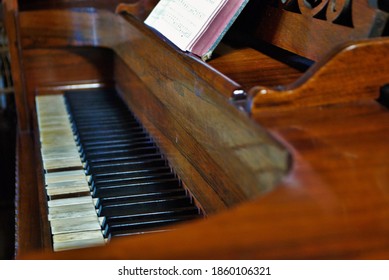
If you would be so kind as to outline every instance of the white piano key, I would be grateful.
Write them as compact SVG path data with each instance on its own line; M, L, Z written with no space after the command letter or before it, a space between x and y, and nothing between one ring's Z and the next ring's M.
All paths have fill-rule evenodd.
M84 181L65 181L67 182L63 182L48 184L46 187L46 191L48 196L57 196L69 194L84 193L88 193L90 192L90 188L88 184Z
M75 205L80 204L91 203L95 205L91 196L82 196L78 197L66 198L50 200L48 202L48 207L54 207L70 205Z
M50 160L61 159L72 158L76 158L80 156L79 155L77 151L67 151L69 152L62 151L64 152L59 151L58 152L42 153L42 157L43 161ZM77 159L80 160L79 158Z
M66 145L53 147L49 147L43 146L41 148L41 153L44 155L59 153L67 153L65 152L74 153L78 153L78 147L72 144L71 144Z
M45 170L65 169L66 168L79 168L81 169L83 165L80 159L72 158L60 158L56 159L49 159L44 161L43 164Z
M59 234L77 232L84 231L97 230L101 230L100 222L97 216L93 215L91 216L80 217L74 218L68 218L51 220L50 222L52 234Z
M45 174L45 180L46 184L50 184L53 183L71 181L82 180L86 180L84 174L85 174L83 170L67 170L69 171L64 171L48 173Z
M96 210L93 204L89 203L82 203L84 204L71 205L67 205L55 207L52 207L47 210L49 210L48 217L50 221L58 219L75 218L97 215Z
M93 231L89 231L74 233L69 233L53 235L53 247L54 251L70 250L71 249L87 247L93 246L104 245L105 241L101 231L97 230Z

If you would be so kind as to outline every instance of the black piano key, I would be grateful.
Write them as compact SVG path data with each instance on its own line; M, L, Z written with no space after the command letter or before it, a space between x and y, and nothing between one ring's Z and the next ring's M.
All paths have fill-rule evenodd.
M146 154L160 154L158 150L155 146L149 144L148 146L135 148L131 147L126 149L120 148L122 149L109 149L92 152L85 152L84 157L83 155L84 158L89 160L90 161L102 159L123 158L127 157L132 158L137 155Z
M151 180L129 184L119 185L112 185L101 187L97 187L93 190L92 194L94 198L100 197L100 198L116 196L123 195L123 196L127 195L131 195L138 194L146 192L153 192L163 190L172 189L176 188L180 186L180 182L175 178L166 178L168 179Z
M155 146L155 142L146 135L142 134L141 135L137 135L136 137L128 139L121 141L108 141L101 143L96 143L92 142L89 144L85 144L81 146L83 146L83 150L85 153L88 152L92 153L95 152L99 152L107 150L120 149L138 148L143 147Z
M93 119L100 119L98 118L104 119L107 117L115 117L115 116L119 117L125 114L125 110L116 110L112 108L107 107L103 108L96 108L94 109L90 107L89 106L88 111L82 110L83 111L72 110L72 117L77 119L77 121L81 121L85 120L85 121Z
M93 155L98 153L102 153L106 151L111 151L121 149L126 149L141 148L145 147L156 146L155 145L151 139L147 138L143 138L139 139L134 139L135 141L124 143L109 143L105 145L85 146L80 149L81 156L85 156L86 154L90 155Z
M171 178L175 178L175 176L169 169L169 171L161 173L153 172L139 174L133 174L125 176L123 176L119 178L113 178L102 180L93 180L91 184L92 189L99 188L107 186L113 186L113 185L117 186L139 182L142 182L146 180L153 180Z
M132 130L123 131L115 133L111 132L107 132L104 134L92 134L80 136L78 133L75 138L77 143L80 144L80 142L87 144L94 142L102 141L106 141L124 139L128 139L134 137L136 137L144 132L142 128L135 128Z
M111 171L99 174L94 174L90 175L89 182L91 185L95 183L102 182L104 182L114 180L118 180L135 177L137 176L141 176L149 174L164 173L171 172L171 171L170 167L166 166L160 166L158 167L138 168L132 169L134 170L120 171Z
M135 127L129 128L131 127L127 128L107 128L109 129L91 131L79 132L77 134L76 139L80 141L89 141L95 139L105 139L105 137L109 138L110 139L124 135L128 137L134 134L134 133L142 131L143 129L139 127Z
M171 217L180 216L193 216L198 217L200 214L199 210L196 206L192 205L187 205L187 206L174 209L176 208L163 211L154 211L152 210L148 212L140 214L132 214L116 215L105 217L101 227L105 228L109 225L120 224L135 222L139 222L156 219L163 219Z
M149 220L142 222L124 223L107 225L105 229L104 234L109 238L123 236L133 235L138 234L142 234L149 231L158 231L165 229L169 229L169 226L173 225L177 225L177 223L186 221L191 220L197 218L197 216L179 216L177 217L169 217L162 219L153 220Z
M117 158L107 159L102 158L100 159L96 159L86 160L84 164L84 167L88 172L92 170L98 170L96 169L104 170L105 168L114 167L120 168L121 166L132 165L132 166L141 165L146 161L153 160L157 160L162 158L160 153L156 153L155 154L137 155Z
M162 198L180 196L185 196L186 194L185 190L182 188L175 188L177 189L164 190L152 192L146 192L138 194L125 196L115 196L103 198L99 198L96 203L96 209L107 206L108 205L116 205L126 203L145 201L156 200Z
M72 127L75 131L79 130L88 129L97 129L101 126L108 126L112 124L119 124L117 123L130 124L137 125L138 123L133 117L129 116L123 116L125 117L119 116L113 116L111 117L107 117L97 121L99 122L92 122L89 120L77 120L77 122L72 122Z
M119 212L113 214L105 211L113 208L118 209L124 205L139 203L149 203L159 201L166 199L180 198L183 197L188 198L184 189L180 188L176 189L168 189L155 192L145 192L140 194L121 196L108 197L99 199L96 204L96 208L100 212L98 212L100 216L104 216L107 217L115 215L116 216L121 214L134 213L129 211Z
M152 167L159 167L166 166L166 160L160 157L158 158L154 158L140 159L129 162L120 162L112 163L96 164L92 166L87 166L85 171L87 175L96 174L103 174L111 172L129 172L135 169L142 169Z
M91 191L95 192L95 189L99 190L100 189L115 188L119 188L128 186L132 186L137 184L141 185L145 183L146 182L156 181L161 180L174 179L178 180L173 173L169 172L167 173L166 173L143 174L139 176L133 176L116 180L108 180L101 182L97 182L93 181L91 184Z
M158 152L154 152L156 153L144 154L133 154L127 153L129 154L123 154L119 153L109 156L105 156L94 158L85 159L84 164L85 167L92 166L97 166L106 163L110 163L114 164L118 162L118 163L122 163L124 164L129 163L143 159L157 159L162 157L162 155Z
M123 126L102 127L98 129L84 130L80 131L77 133L77 137L81 139L94 139L93 136L98 137L109 134L112 136L139 131L141 131L144 129L141 127L136 127L129 125L126 126L122 125Z
M134 145L130 145L119 147L114 146L106 147L103 149L98 150L94 149L95 150L83 151L79 153L83 162L87 161L89 159L96 159L101 157L105 158L109 158L114 157L117 155L121 155L121 156L138 154L141 152L150 153L154 154L159 152L153 143L139 143Z
M153 141L143 132L142 132L134 134L131 138L126 138L126 137L119 139L111 139L96 141L88 141L80 142L79 144L79 148L80 152L96 149L112 146L110 145L122 145L135 143L145 141Z
M109 109L101 109L103 110L98 110L94 111L92 110L88 112L72 112L72 114L70 118L70 121L74 123L76 125L80 124L81 125L85 125L88 123L93 123L93 121L97 121L105 123L107 122L110 123L113 121L118 122L130 117L131 120L136 120L131 116L126 114L126 111L122 110L124 111L119 112L115 110Z
M143 201L115 203L104 205L99 208L99 214L106 217L118 215L122 215L125 213L141 214L150 212L150 210L159 212L162 211L167 211L171 209L175 209L180 207L184 207L191 203L190 199L185 195L181 196L175 197L164 197L147 200Z
M133 121L121 121L119 120L115 122L106 123L102 123L96 124L98 123L90 124L85 124L83 125L77 124L77 126L74 126L74 132L79 133L77 132L83 133L87 132L106 131L112 129L130 129L135 127L133 126L137 126L137 122L135 120Z

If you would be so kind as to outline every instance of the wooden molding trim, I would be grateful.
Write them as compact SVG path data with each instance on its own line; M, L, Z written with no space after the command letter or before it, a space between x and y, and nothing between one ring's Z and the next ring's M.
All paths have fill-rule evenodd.
M348 44L334 51L321 61L315 64L299 79L295 82L289 85L270 88L258 86L253 88L249 94L249 105L251 114L255 114L260 111L265 110L279 110L296 107L307 106L318 106L345 102L364 99L375 99L379 97L380 88L389 82L387 74L389 70L389 59L387 55L389 51L389 38L379 38L366 40ZM358 83L354 83L357 79Z

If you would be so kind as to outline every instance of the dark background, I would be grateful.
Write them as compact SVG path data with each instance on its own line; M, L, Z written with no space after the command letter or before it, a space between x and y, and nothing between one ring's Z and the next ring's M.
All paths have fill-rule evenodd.
M14 205L15 183L15 133L16 125L13 101L10 96L4 96L0 95L0 177L0 259L14 259L14 254L15 216Z

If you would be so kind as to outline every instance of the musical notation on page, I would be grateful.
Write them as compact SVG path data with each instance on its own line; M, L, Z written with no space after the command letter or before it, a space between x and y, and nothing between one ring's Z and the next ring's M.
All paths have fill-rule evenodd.
M158 31L183 51L189 51L201 57L205 60L209 58L213 50L224 34L248 1L249 0L237 0L233 1L225 0L161 0L145 21L146 24Z

